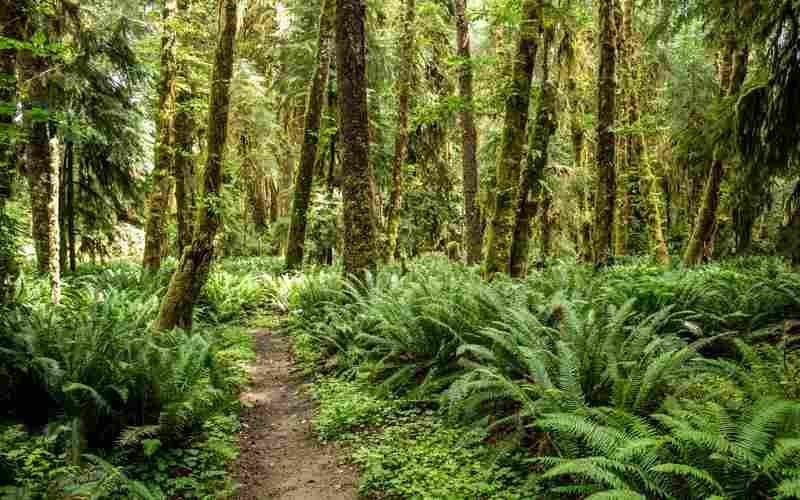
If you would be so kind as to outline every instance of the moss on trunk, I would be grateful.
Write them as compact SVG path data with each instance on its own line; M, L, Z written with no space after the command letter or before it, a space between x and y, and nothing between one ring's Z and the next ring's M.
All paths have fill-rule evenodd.
M601 0L599 4L600 42L600 57L598 87L597 152L597 183L595 199L594 250L594 261L596 265L607 265L612 255L614 216L616 204L616 141L613 129L616 112L616 80L615 76L616 60L616 28L614 18L613 0Z
M177 5L176 0L164 0L162 12L163 29L161 38L159 94L159 111L154 160L154 169L151 175L151 190L147 198L145 234L145 245L143 259L143 278L148 279L157 273L161 266L162 248L165 244L167 215L172 187L174 124L176 89L176 67L175 62L177 38L175 24Z
M366 278L366 272L376 270L377 260L374 182L372 168L369 159L369 125L367 99L366 48L366 6L362 0L337 0L336 31L337 69L342 149L344 218L343 253L345 274L360 279Z
M526 275L529 256L532 220L536 213L536 205L542 191L541 186L548 160L549 142L557 127L556 104L556 88L551 82L544 80L541 86L537 116L532 129L530 143L525 170L521 177L517 203L511 258L511 275L515 277L521 277ZM549 232L544 231L544 225L550 223L543 218L543 236L549 236ZM543 217L548 212L543 205ZM549 248L549 241L546 246L543 239L542 244Z
M296 177L291 221L287 248L286 263L287 269L296 269L302 266L304 253L308 209L311 201L311 194L319 140L320 126L331 56L331 35L335 18L335 0L323 0L321 8L317 49L317 70L311 82L306 109L301 157Z
M479 181L480 179L477 155L477 133L473 108L473 73L471 56L470 27L466 14L468 0L455 0L455 8L457 35L456 44L457 54L460 59L458 73L459 94L461 99L461 106L460 117L462 132L462 171L465 221L464 246L466 250L466 260L468 264L476 264L480 262L482 254L482 241L483 235L480 210L478 204Z
M386 258L388 262L393 262L398 249L398 235L400 223L400 215L402 191L403 187L402 170L403 165L406 161L409 138L408 123L410 96L412 91L415 50L415 27L416 5L415 0L404 0L404 8L403 29L398 80L398 129L394 147L394 154L392 166L392 177L390 199L387 217L387 237Z
M191 246L183 254L162 301L155 331L167 331L177 327L191 329L193 307L208 278L214 253L214 241L222 220L221 200L222 190L222 169L227 136L230 101L230 82L233 73L234 49L237 27L237 0L224 0L222 14L224 18L216 50L208 117L207 141L208 153L204 173L202 204L199 208Z
M520 164L522 159L526 125L528 121L531 84L538 46L538 38L542 12L542 2L538 0L524 0L523 5L523 20L513 70L511 92L506 101L505 120L497 166L497 184L489 227L486 235L484 269L485 276L490 279L498 272L510 273L511 248L515 221L515 208L520 179Z

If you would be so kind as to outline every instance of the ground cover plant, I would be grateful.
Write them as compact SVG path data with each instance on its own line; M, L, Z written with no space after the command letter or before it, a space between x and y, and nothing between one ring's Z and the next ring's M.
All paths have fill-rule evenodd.
M59 498L70 493L102 498L117 496L204 498L235 491L227 469L237 455L238 392L247 379L244 365L252 359L252 340L244 325L242 313L265 307L267 293L262 274L253 272L259 265L251 263L230 263L232 272L222 268L214 272L202 296L195 327L191 333L176 330L153 336L151 325L158 312L159 285L140 282L141 267L121 261L110 266L82 268L65 281L61 305L52 307L39 279L25 280L15 305L3 310L0 341L0 382L2 386L4 430L0 466L4 492L24 498Z
M437 498L444 494L432 477L455 477L451 471L483 463L494 486L505 485L486 498L666 498L795 498L799 474L800 401L796 399L798 380L792 376L791 334L784 319L795 315L800 286L792 269L774 259L733 260L686 273L638 263L598 271L568 264L551 266L520 281L503 280L483 281L476 271L435 257L411 261L406 272L388 269L368 278L368 287L323 274L307 276L291 303L288 327L298 340L299 350L318 352L304 357L339 377L318 386L321 407L316 426L321 437L355 442L354 460L364 467L363 493L410 498ZM476 444L496 450L482 453L447 440L462 433L477 432ZM430 448L427 465L414 465L417 447ZM497 455L515 457L510 468L493 469ZM453 462L434 463L439 443ZM451 492L458 490L461 479L453 479ZM415 466L429 472L415 476Z

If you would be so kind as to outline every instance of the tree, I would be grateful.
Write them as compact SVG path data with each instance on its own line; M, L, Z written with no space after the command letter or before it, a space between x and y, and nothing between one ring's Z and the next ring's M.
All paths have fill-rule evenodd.
M335 15L335 0L322 0L317 47L317 70L311 82L306 109L303 140L299 166L296 177L290 229L287 248L286 265L288 269L297 269L303 264L308 209L310 202L320 131L320 125L330 64L331 48L330 43Z
M550 139L557 129L556 88L550 80L549 61L549 46L555 31L549 27L545 32L545 40L542 57L542 74L537 115L530 133L530 142L525 169L521 176L516 208L514 234L512 242L510 272L513 277L523 277L527 272L531 232L531 223L537 209L536 205L542 193L541 185L545 177ZM547 220L552 199L545 193L542 202L542 248L550 248L551 221Z
M0 306L6 303L10 297L13 289L13 283L17 271L14 238L10 220L7 219L5 211L6 202L11 198L15 172L14 149L16 130L14 119L17 89L16 66L17 51L12 48L0 49ZM20 40L22 36L21 29L25 22L22 6L17 0L1 0L0 8L0 36L12 40Z
M208 278L214 254L214 241L222 220L221 204L222 186L222 170L227 136L230 101L230 82L233 74L234 50L237 27L237 0L222 0L221 19L222 23L215 55L208 115L207 142L208 153L204 171L203 196L199 207L191 247L185 250L171 279L166 294L162 300L155 331L167 331L177 327L191 329L193 306Z
M366 47L366 7L362 0L337 0L336 28L337 72L340 118L340 129L342 145L344 224L343 246L344 274L365 280L366 273L376 268L378 257L376 239L373 172L369 159L369 122L367 102Z
M522 5L523 19L514 63L510 94L506 99L505 120L497 166L497 186L489 229L486 235L484 269L485 277L490 278L499 272L509 272L512 240L515 221L515 206L519 186L520 170L526 126L528 120L531 84L538 46L538 37L542 11L542 0L525 0Z
M476 264L480 262L482 251L482 230L480 210L478 204L479 181L480 177L477 156L477 134L473 106L473 71L472 67L469 22L466 15L467 4L468 0L455 0L455 13L457 33L456 45L459 62L458 74L461 103L460 117L462 130L462 140L461 144L465 226L464 243L466 250L466 260L468 264Z
M616 141L613 129L616 110L616 82L615 77L616 55L616 30L614 16L613 0L599 0L599 15L600 57L598 87L597 150L597 181L595 201L594 242L594 262L598 265L608 265L612 254L614 215L616 204L616 174L615 169Z
M702 204L698 212L693 232L686 249L682 263L683 268L691 267L700 264L703 258L708 252L714 232L720 200L720 193L725 168L721 152L715 151L713 160L710 167L703 194ZM749 55L747 48L743 46L737 51L737 34L733 31L726 31L723 37L722 56L719 69L720 93L721 99L737 94L744 82Z
M143 277L148 278L154 276L160 268L162 251L166 236L165 232L170 198L172 189L174 124L176 90L175 81L176 72L175 65L177 38L175 22L177 7L177 0L163 0L161 51L160 56L159 107L155 153L154 168L151 175L152 185L147 201L147 213L145 233L145 244L143 260Z
M32 231L39 273L50 275L53 303L60 302L60 283L58 207L58 164L51 154L51 105L49 81L50 60L48 51L52 49L49 45L48 30L46 26L48 20L41 14L33 18L27 18L22 33L28 45L19 52L20 76L24 83L24 88L26 97L24 118L26 138L26 167L31 199ZM22 8L30 10L33 6L24 3Z
M415 25L416 5L415 0L404 0L405 11L402 26L403 31L401 43L400 65L398 69L398 129L394 149L390 199L387 217L387 248L386 253L387 261L392 262L397 252L403 182L402 167L406 161L409 138L408 124L409 106L413 82L415 51Z
M192 233L192 216L195 208L194 191L194 164L193 157L194 131L194 118L192 112L191 105L193 98L193 84L190 80L190 71L186 53L189 49L185 35L180 35L177 40L181 50L175 50L177 62L175 108L174 123L173 173L175 181L175 190L177 233L177 253L179 258L185 248L191 245ZM178 11L178 18L185 23L189 21L187 15L190 5L189 0L180 0L177 5Z

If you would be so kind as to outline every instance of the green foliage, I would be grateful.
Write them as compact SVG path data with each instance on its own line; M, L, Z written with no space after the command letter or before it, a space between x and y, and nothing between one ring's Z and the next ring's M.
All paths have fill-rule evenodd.
M784 318L796 315L800 282L782 261L768 259L738 259L679 273L638 261L600 271L578 266L556 265L516 282L500 277L487 284L471 270L440 259L417 259L402 269L388 268L357 286L325 273L298 278L290 305L290 330L308 359L339 370L340 378L319 385L321 408L316 430L326 439L343 436L356 442L355 460L364 468L363 492L405 498L514 497L517 479L528 477L523 494L543 498L751 498L764 493L790 498L797 484L796 443L800 426L795 389L784 345ZM418 411L398 411L401 407L435 408L469 424L490 444L508 438L513 452L527 457L525 465L495 468L499 446L458 446L448 438L466 434L457 424L421 418ZM476 478L493 477L482 487L463 478L462 469Z

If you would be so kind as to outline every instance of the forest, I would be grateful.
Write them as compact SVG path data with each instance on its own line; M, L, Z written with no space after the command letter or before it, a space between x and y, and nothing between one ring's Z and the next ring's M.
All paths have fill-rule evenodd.
M0 0L0 500L385 499L464 500L800 499L800 1L779 0Z

